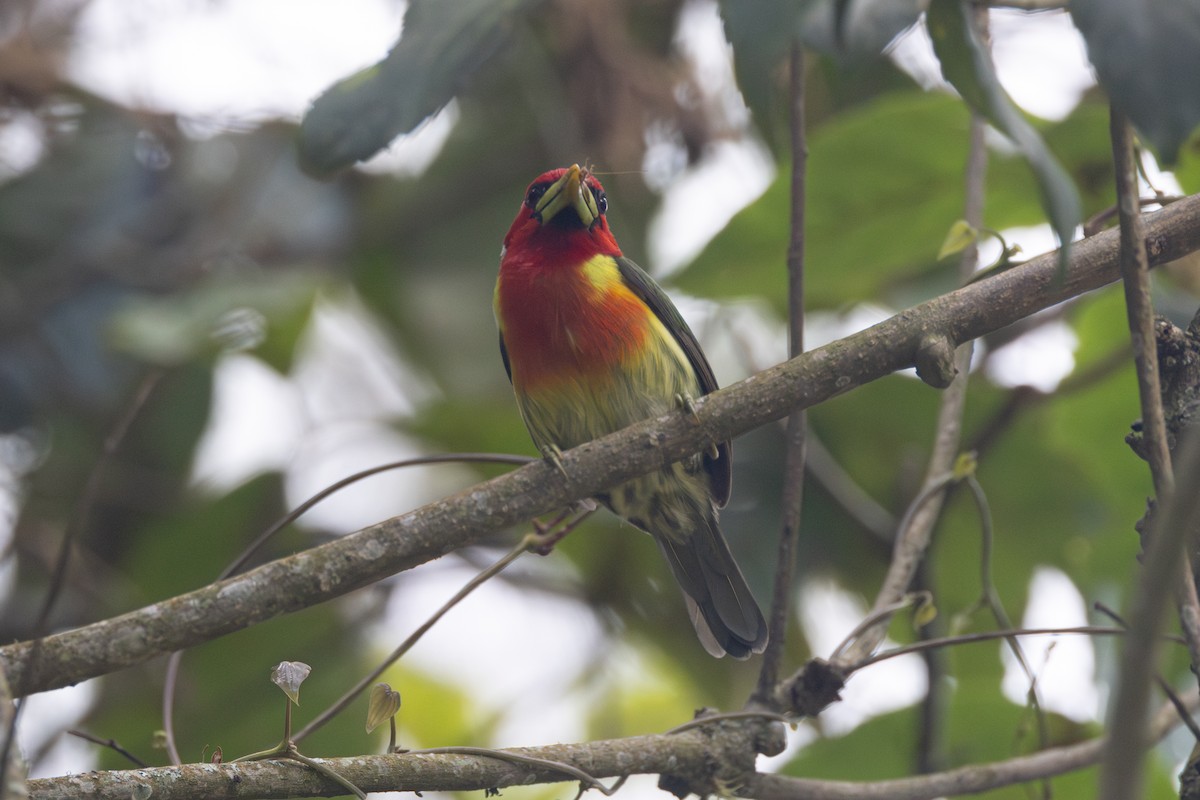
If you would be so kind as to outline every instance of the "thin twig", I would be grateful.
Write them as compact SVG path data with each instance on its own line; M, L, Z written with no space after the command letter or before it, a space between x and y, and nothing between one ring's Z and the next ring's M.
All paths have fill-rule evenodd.
M1121 267L1127 312L1137 376L1145 443L1144 451L1152 473L1156 494L1162 503L1167 502L1173 489L1174 480L1162 401L1154 326L1154 311L1149 278L1149 264L1145 242L1145 229L1138 202L1135 156L1132 128L1123 114L1113 108L1110 128L1113 144L1121 234Z
M773 774L757 774L744 788L744 795L761 800L797 800L801 798L821 798L825 800L931 800L942 797L974 794L1049 778L1089 767L1097 763L1108 739L1092 739L1081 743L1053 748L1003 761L971 765L928 775L872 782L829 781L787 777ZM1175 710L1166 704L1158 713L1152 723L1152 738L1157 741L1174 729L1178 722ZM1185 698L1187 707L1194 710L1200 700L1194 690Z
M362 692L370 686L393 664L414 646L426 632L456 605L486 581L498 574L525 552L540 547L547 538L562 539L557 530L551 530L537 534L527 534L510 551L488 568L476 575L410 635L373 670L361 679L329 707L310 722L295 735L294 741L300 741L324 725L340 712ZM563 528L571 529L593 511L585 510L574 518L563 523Z
M149 397L165 373L161 370L154 370L144 377L128 404L104 440L101 452L89 473L63 537L55 564L50 586L34 626L34 639L44 635L51 612L63 588L72 544L84 531L99 492L101 480L111 461Z
M887 624L895 614L919 603L927 603L932 599L931 595L926 591L906 595L895 602L881 608L871 610L843 639L830 655L829 662L839 665L844 665L847 661L847 654L865 632L877 628L886 630Z
M992 518L986 494L974 474L968 474L965 479L976 505L981 521L981 548L980 569L981 591L979 606L988 608L1000 629L1015 630L996 589L992 575L992 566L994 546L994 532ZM1006 639L1007 644L1028 682L1027 701L1036 721L1039 748L1044 750L1049 740L1048 724L1037 690L1037 678L1016 636L1011 636ZM1043 784L1043 796L1048 798L1051 792L1048 784Z
M739 786L738 795L765 800L797 800L802 797L829 800L925 800L993 789L1086 768L1098 761L1104 740L1094 739L1033 754L916 777L882 781L830 781L789 778L778 775L750 774ZM135 788L152 789L151 797L163 800L186 800L198 796L226 796L233 785L242 796L279 798L315 795L328 790L307 770L282 769L278 761L235 765L200 764L139 770L95 772L30 781L30 796L36 800L70 796L127 799ZM469 791L559 780L562 772L536 767L519 771L500 761L485 758L465 765L460 758L432 755L416 756L387 754L320 760L367 791ZM709 738L692 731L679 735L656 735L581 744L522 748L520 752L574 765L599 778L651 773L703 771L711 768L712 748ZM1178 725L1175 709L1164 706L1154 721L1154 736L1161 737ZM1194 690L1183 699L1189 709L1199 702Z
M785 715L774 712L754 710L739 711L715 713L695 718L665 731L666 734L676 734L712 723L729 720L752 719L762 719L782 723L789 726L795 724L795 720Z
M450 746L407 751L407 754L451 754L481 756L516 763L529 765L560 772L574 778L607 796L611 796L621 787L619 783L610 788L586 772L572 765L509 751L479 747L463 746Z
M383 472L415 466L449 463L488 463L520 466L536 459L530 457L505 454L468 452L435 454L386 463L354 473L329 485L310 497L259 534L220 574L216 580L223 580L238 572L268 540L323 500L354 483ZM181 650L171 653L166 666L162 699L162 715L165 745L170 762L179 766L181 759L176 742L174 722L174 701L183 654Z
M806 468L809 474L851 518L881 542L891 545L898 521L889 511L869 494L863 488L827 448L815 430L809 429L806 433Z
M1091 626L1074 626L1076 627L1053 628L1009 629L961 634L928 639L878 652L846 667L847 675L872 665L890 659L910 654L966 644L1003 640L1011 637L1057 635L1120 636L1126 634L1127 630L1117 627ZM1182 645L1182 640L1175 637L1164 637L1169 641L1174 641Z
M785 646L785 637L790 614L802 509L806 451L807 412L798 408L789 415L786 426L786 450L781 501L782 523L776 558L776 568L769 623L769 642L762 660L756 688L750 703L771 706L774 687L778 682ZM787 257L789 293L789 357L795 358L804 350L804 247L807 146L805 128L805 51L798 41L793 43L789 59L791 92L790 113L792 167L791 172L791 199L790 240Z
M1146 651L1131 652L1136 645L1135 637L1156 636L1163 618L1159 601L1161 585L1176 587L1177 602L1194 669L1200 668L1200 606L1184 545L1191 537L1191 529L1169 533L1155 524L1144 571L1135 596L1131 637L1125 641L1117 690L1108 726L1113 731L1102 770L1101 799L1128 797L1140 783L1143 747L1146 737L1143 712L1149 700L1149 666L1158 663L1146 658ZM1121 266L1128 321L1134 353L1144 433L1143 451L1150 468L1158 503L1156 522L1162 518L1164 506L1174 507L1175 480L1162 405L1145 228L1138 197L1136 158L1132 127L1123 113L1113 107L1109 115L1120 226ZM1155 587L1145 584L1152 563L1175 572Z
M305 756L296 749L294 744L290 744L289 748L282 756L303 763L312 769L332 780L352 793L361 800L366 800L367 794L352 782L337 771L321 762Z
M63 589L74 543L86 528L99 492L101 480L120 446L154 389L165 374L165 370L155 369L145 375L130 400L104 440L101 451L90 471L63 534L48 590L32 630L33 643L27 655L27 670L35 672L42 654L41 643L47 632L51 614ZM25 701L20 701L9 718L3 745L0 749L0 777L4 776L15 746L16 732ZM0 800L5 792L4 786L0 785Z
M1156 682L1180 715L1181 720L1189 729L1195 738L1200 742L1200 727L1187 710L1184 704L1162 673L1156 670L1155 675ZM1095 602L1094 606L1098 611L1111 617L1124 630L1128 629L1127 623L1116 612L1100 602ZM1181 637L1172 637L1181 643L1185 643Z
M149 765L111 738L105 739L78 729L68 729L66 733L112 750L139 767L145 768Z
M1085 237L1092 235L1104 229L1111 220L1119 215L1120 209L1119 205L1114 205L1100 211L1087 219L1082 226ZM1163 194L1157 194L1153 197L1140 197L1138 203L1139 207L1144 209L1153 206L1163 206L1183 198L1176 196L1170 196Z
M271 537L296 520L320 502L349 485L378 474L389 471L416 466L451 463L482 463L520 466L535 461L534 457L505 454L468 452L464 453L442 453L411 458L383 464L354 473L324 488L306 500L266 529L228 566L222 571L216 580L223 580L238 572L246 563Z
M973 351L972 342L957 346L954 356L956 375L941 397L933 446L920 496L921 504L914 502L898 529L891 562L886 576L875 602L875 610L886 608L905 595L916 571L917 563L924 557L932 536L933 527L940 516L946 479L958 454L970 362ZM987 158L984 120L973 114L965 179L964 219L975 228L982 227L984 179L986 174ZM843 656L845 664L859 661L876 648L885 635L885 628L878 626L865 632ZM959 267L960 280L966 281L973 273L978 259L976 246L972 244L964 250Z
M1143 755L1148 739L1145 723L1145 710L1149 702L1151 676L1160 661L1160 633L1165 625L1167 601L1179 580L1184 544L1200 524L1200 437L1185 435L1174 456L1179 479L1179 489L1166 506L1159 506L1154 516L1143 566L1132 596L1128 633L1121 650L1117 685L1106 728L1112 733L1106 741L1100 780L1100 800L1123 800L1134 795L1140 783Z

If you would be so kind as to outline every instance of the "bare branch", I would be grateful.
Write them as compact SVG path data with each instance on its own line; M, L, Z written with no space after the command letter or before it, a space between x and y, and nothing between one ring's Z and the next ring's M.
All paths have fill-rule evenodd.
M476 791L517 785L560 782L566 779L560 765L569 765L594 779L637 774L683 773L712 776L714 762L712 740L704 731L694 730L683 733L635 737L625 739L507 750L516 756L535 759L543 763L516 763L493 756L455 754L409 753L314 760L331 768L364 791ZM65 797L122 800L145 795L159 800L189 800L196 797L228 796L235 786L237 796L267 798L335 796L345 794L346 788L293 762L285 759L218 764L195 764L138 770L93 772L29 781L31 800Z
M947 485L943 477L951 471L958 455L969 370L973 349L971 342L965 342L952 354L953 366L950 384L941 399L931 452L920 496L929 495L924 502L916 506L897 532L890 567L873 606L876 611L889 607L905 596L928 546L934 526L939 518ZM975 229L982 227L983 205L987 159L984 119L973 113L970 131L970 143L965 174L964 219ZM886 620L863 633L834 665L841 666L862 660L874 650L886 635ZM977 246L973 243L964 250L959 266L960 280L966 283L978 265Z
M774 775L758 775L742 795L763 800L795 800L808 797L824 800L933 800L940 797L981 793L999 788L1047 778L1092 766L1099 762L1106 739L1099 738L1073 745L1053 748L1004 761L973 765L922 776L866 783L801 779ZM1152 725L1153 740L1161 739L1180 722L1175 708L1168 704L1159 711ZM1194 711L1200 702L1200 696L1194 691L1185 698L1186 705Z
M1200 606L1185 545L1194 538L1196 503L1177 495L1161 394L1154 315L1149 282L1149 261L1139 203L1132 127L1124 114L1113 107L1110 123L1120 223L1120 262L1140 398L1144 433L1142 452L1150 466L1158 502L1147 550L1146 566L1133 599L1130 637L1123 641L1120 675L1108 725L1115 732L1106 750L1099 797L1115 799L1130 796L1141 783L1143 743L1147 737L1142 720L1149 700L1151 675L1156 672L1158 650L1139 647L1147 642L1151 646L1163 623L1166 586L1176 590L1180 619L1192 658L1193 669L1200 665ZM1199 444L1193 435L1185 439L1188 482L1194 487L1198 476L1195 454Z
M541 461L326 544L261 566L236 577L107 620L45 638L38 669L29 668L30 641L0 647L0 666L7 671L16 697L68 685L193 645L344 594L457 549L490 534L544 514L767 423L914 364L923 341L934 334L959 344L1003 327L1044 308L1118 279L1118 232L1109 231L1075 244L1065 277L1059 273L1056 253L1048 254L912 308L856 334L808 352L696 401L696 415L675 413L641 423L564 453L561 462L570 479ZM1150 263L1161 264L1200 249L1200 196L1190 197L1146 217Z
M807 414L804 409L795 409L788 417L786 424L786 446L781 503L782 518L769 622L770 639L762 660L757 684L752 699L753 704L772 706L774 689L780 675L794 583L796 555L800 530L806 458ZM805 125L805 49L797 40L792 46L789 61L791 92L790 115L792 165L791 170L791 194L790 241L787 255L789 322L789 357L795 357L804 351L804 276L807 149Z
M365 791L474 791L565 780L559 764L574 766L594 779L639 774L694 774L709 782L718 780L714 765L726 763L726 748L745 748L747 743L739 734L754 730L753 725L740 729L727 721L717 737L707 730L693 729L681 733L532 748L512 748L508 752L546 762L555 762L555 766L510 762L482 756L410 753L317 760ZM285 760L212 764L198 764L137 770L93 772L29 781L30 800L70 797L92 800L126 800L131 796L148 796L161 800L232 796L268 798L332 796L346 792L341 785ZM825 781L752 773L742 776L734 788L739 796L764 800L795 800L804 796L827 800L930 800L942 796L976 793L1062 774L1096 764L1105 740L1096 739L998 762L970 766L924 776L874 782ZM1175 708L1166 704L1153 723L1153 736L1159 739L1179 723ZM1200 700L1194 689L1183 701L1194 711Z

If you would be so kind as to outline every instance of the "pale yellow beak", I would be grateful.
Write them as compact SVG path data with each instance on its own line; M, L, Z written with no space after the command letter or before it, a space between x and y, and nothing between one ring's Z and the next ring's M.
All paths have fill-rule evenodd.
M545 224L561 211L569 207L573 207L584 227L590 228L595 221L599 219L600 213L594 195L583 179L582 169L577 164L573 164L564 175L548 188L534 209L541 224Z

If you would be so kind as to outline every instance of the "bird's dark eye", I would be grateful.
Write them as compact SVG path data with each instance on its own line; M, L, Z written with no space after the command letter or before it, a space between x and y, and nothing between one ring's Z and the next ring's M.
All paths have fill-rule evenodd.
M608 207L608 203L606 194L603 190L595 192L595 199L598 210L601 215L605 214Z
M528 207L533 208L545 193L548 187L546 184L537 184L530 187L524 202Z

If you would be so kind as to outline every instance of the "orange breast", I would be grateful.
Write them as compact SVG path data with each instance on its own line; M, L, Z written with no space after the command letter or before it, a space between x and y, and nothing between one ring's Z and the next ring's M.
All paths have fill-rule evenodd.
M617 367L641 350L650 334L649 308L624 285L614 260L608 256L598 256L575 267L560 267L551 271L502 270L496 289L496 310L508 352L514 386L520 392L552 391L561 382L583 383L599 390Z

